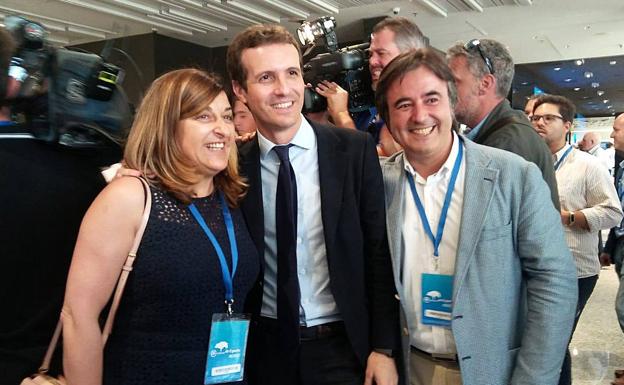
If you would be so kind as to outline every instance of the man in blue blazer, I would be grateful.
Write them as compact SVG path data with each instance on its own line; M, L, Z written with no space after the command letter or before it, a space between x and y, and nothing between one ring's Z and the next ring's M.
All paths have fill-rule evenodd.
M291 34L282 27L273 25L254 25L237 35L228 48L227 65L236 97L250 108L258 128L257 137L240 147L242 173L248 178L249 189L241 207L253 240L262 258L262 275L247 301L247 307L254 316L249 343L249 382L258 385L285 385L360 384L397 385L397 372L392 355L398 346L398 310L385 231L385 219L382 177L372 138L367 134L353 130L332 128L308 122L301 114L304 90L299 47ZM284 196L288 202L294 215L285 218L280 215ZM283 234L284 223L291 234ZM292 318L285 309L297 312ZM288 236L292 242L284 249ZM293 298L294 307L287 300Z
M553 385L557 383L564 352L571 330L577 298L574 265L564 239L559 215L551 203L549 190L536 166L509 152L476 144L456 134L453 112L456 96L452 73L442 57L430 48L402 54L385 68L377 88L377 107L395 139L405 149L382 162L388 232L395 282L402 306L403 356L411 385L439 384L488 385L528 384Z

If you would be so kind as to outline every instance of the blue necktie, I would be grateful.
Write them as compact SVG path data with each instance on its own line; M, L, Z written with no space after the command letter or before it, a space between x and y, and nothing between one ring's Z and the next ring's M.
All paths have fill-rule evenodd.
M276 230L277 252L277 315L280 340L280 344L285 351L295 350L299 343L299 313L300 294L297 270L296 241L297 233L297 189L295 175L289 159L289 149L292 145L275 146L274 149L281 162L279 168L276 198Z

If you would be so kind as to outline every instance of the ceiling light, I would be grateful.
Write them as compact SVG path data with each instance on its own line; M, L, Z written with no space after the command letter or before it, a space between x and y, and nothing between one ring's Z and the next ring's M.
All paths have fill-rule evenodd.
M227 30L227 25L219 23L204 17L197 17L179 10L177 9L169 9L167 13L177 16L179 18L183 19L183 22L187 20L193 23L200 25L200 27L207 26L211 29L223 30L223 31Z
M520 83L522 84L520 85L526 85L530 84L526 81L524 81Z
M113 1L120 4L136 9L140 11L149 13L156 14L159 12L159 7L154 7L142 4L137 2L133 0L111 0Z
M616 60L612 60L608 63L611 65L616 65L617 63L617 61Z
M584 64L584 59L577 59L576 61L575 59L575 64L578 66L580 66Z
M285 3L285 2L277 0L264 0L265 3L274 7L291 15L292 16L300 18L305 19L311 14L309 13Z
M325 1L317 0L295 0L299 3L304 5L315 9L323 13L338 14L340 9L330 4Z
M187 8L179 4L175 3L171 1L165 0L157 0L158 2L166 5L170 7L176 8L182 10L186 10Z
M614 107L612 105L608 105L607 107L608 109L612 109Z
M117 32L110 30L98 28L77 23L66 20L49 17L36 14L6 7L0 6L0 10L1 10L18 14L23 17L27 16L30 18L38 19L46 21L50 21L64 24L68 25L72 25L91 30L111 34L117 34ZM59 43L65 40L57 39Z
M435 3L431 0L419 0L426 6L435 13L445 18L449 15L448 14L447 11L437 4Z
M572 80L572 78L567 78L563 80L566 82L571 82Z
M604 99L603 102L605 104L609 102L609 99Z
M83 28L72 26L67 26L65 31L69 32L95 37L102 39L106 39L107 36L103 33L91 31L87 30Z
M469 5L469 7L476 11L481 12L483 12L483 7L475 0L468 0L464 1Z
M593 75L594 77L593 72L589 71L585 71L587 72L584 72L584 77L588 79L593 77Z
M264 20L275 23L279 23L280 19L279 15L261 10L254 7L238 1L228 0L223 0L222 3L229 5L242 11L247 12L253 15L261 18Z
M236 12L227 9L222 6L220 0L206 1L201 1L201 7L196 2L189 0L179 0L182 2L190 5L194 7L199 7L198 11L204 13L214 16L223 18L228 19L235 23L243 25L251 25L258 24L259 21Z
M58 0L60 1L69 4L81 7L95 11L139 22L145 24L151 25L155 27L169 30L173 32L188 35L192 35L192 31L188 29L181 29L178 27L168 26L168 25L147 20L144 15L137 15L129 14L127 10L119 10L107 7L99 3L88 2L85 0ZM148 14L147 17L154 16Z
M598 96L600 96L604 95L605 92L602 90L598 90L597 93Z
M575 86L574 91L579 91L580 89L580 87L576 87Z
M160 15L156 15L146 14L147 17L158 21L180 26L180 27L190 29L188 30L204 33L208 31L214 32L218 31L218 29L192 22L188 20L183 19L171 14L164 13Z
M560 71L561 69L561 67L554 67L554 71Z
M596 82L592 82L591 85L592 88L598 88L600 85L600 83Z

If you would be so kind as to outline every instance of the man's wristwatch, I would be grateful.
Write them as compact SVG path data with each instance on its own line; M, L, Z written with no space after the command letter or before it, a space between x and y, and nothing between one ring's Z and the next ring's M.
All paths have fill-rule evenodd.
M377 348L373 349L374 352L382 354L390 358L394 357L393 356L393 350L391 349L380 349Z
M574 211L570 211L569 214L569 221L568 226L572 226L575 222L575 216Z

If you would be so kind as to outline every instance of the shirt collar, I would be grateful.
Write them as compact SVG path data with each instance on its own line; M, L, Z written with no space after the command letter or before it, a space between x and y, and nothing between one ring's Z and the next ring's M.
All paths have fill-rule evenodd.
M490 113L488 113L475 127L471 129L466 131L464 135L470 140L474 140L475 138L478 134L484 123L487 119L489 117Z
M556 162L560 160L563 155L567 150L570 146L570 145L566 143L561 149L554 154L555 156L555 157L554 161Z
M461 142L457 134L452 130L453 142L451 150L446 160L439 170L431 176L433 177L443 179L448 179L449 177L459 151L459 146ZM421 183L425 183L425 179L421 177L407 160L404 156L404 166L405 170L411 174L417 182Z
M305 149L309 149L313 148L316 140L316 137L313 129L308 121L301 115L301 124L295 135L289 144ZM264 136L258 130L257 134L260 152L261 157L266 157L269 152L277 145Z

